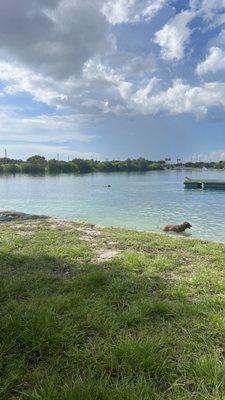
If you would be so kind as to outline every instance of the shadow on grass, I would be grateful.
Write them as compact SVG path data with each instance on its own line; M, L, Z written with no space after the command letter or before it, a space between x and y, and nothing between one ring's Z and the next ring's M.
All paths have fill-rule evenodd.
M223 355L223 298L207 297L204 289L195 300L187 296L188 288L180 279L169 279L165 272L156 272L148 273L142 268L124 266L124 259L116 258L110 262L99 265L83 263L78 260L45 255L37 255L0 253L1 279L1 384L0 394L2 399L43 399L50 400L133 399L222 399L225 389L225 365Z

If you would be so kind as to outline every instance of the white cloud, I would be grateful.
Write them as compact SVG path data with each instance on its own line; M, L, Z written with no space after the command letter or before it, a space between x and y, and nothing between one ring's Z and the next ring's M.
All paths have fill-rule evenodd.
M103 0L42 0L38 2L34 0L21 0L21 7L13 15L10 9L16 0L9 0L0 4L0 79L3 86L1 93L9 101L10 97L22 93L28 93L34 100L56 108L56 112L68 115L40 116L33 119L26 116L13 118L13 124L8 120L8 131L14 132L43 132L39 135L44 141L44 135L49 138L55 130L57 139L65 137L85 141L91 140L91 134L83 135L77 125L76 115L85 114L92 120L106 114L131 114L152 115L163 112L170 114L195 113L198 117L205 115L211 107L225 108L225 83L217 82L194 84L175 79L172 84L159 79L162 75L151 49L148 54L136 54L123 52L109 53L113 49L109 24L101 11ZM154 40L161 48L161 56L166 60L178 60L183 58L192 32L189 24L198 15L216 11L202 0L191 4L191 8L176 15L155 34ZM163 0L106 0L103 9L111 23L135 22L152 18L167 1ZM196 72L202 76L208 72L225 68L225 52L220 45L211 47L209 54L197 67ZM13 24L10 29L8 23L13 17L16 25L25 29L16 36L16 28ZM31 19L33 28L31 28L29 17Z
M176 115L184 113L193 113L200 117L202 117L207 114L208 110L212 107L216 107L225 108L225 83L216 82L210 83L205 83L201 86L193 86L186 84L181 80L175 80L170 88L164 91L157 91L155 87L157 80L152 80L149 85L141 90L139 89L136 94L133 95L129 104L129 107L137 112L147 115L150 114L156 114L162 112L166 112L173 115ZM153 88L154 92L152 94Z
M142 113L145 114L149 114L147 113L153 114L157 112L157 110L154 105L154 96L153 91L159 81L157 78L152 78L145 87L139 89L134 93L130 99L130 106L133 107L138 110Z
M204 154L203 153L195 154L192 157L192 162L208 162L225 161L225 150L216 150L218 151L214 151Z
M24 143L19 144L15 143L10 143L4 146L8 148L7 149L8 157L18 159L25 159L35 154L44 155L47 159L53 158L57 159L57 154L59 154L61 160L68 160L68 156L71 159L75 158L92 159L90 158L99 159L103 157L98 153L85 152L73 150L67 145L52 145L46 144ZM2 149L2 156L4 156L4 147Z
M125 100L131 95L133 87L132 82L127 81L123 74L97 61L91 60L85 64L82 76L78 79L72 78L62 81L58 81L48 77L45 77L40 74L36 74L29 70L17 65L13 65L9 63L0 62L0 79L5 85L2 90L3 94L12 96L24 92L32 96L33 100L61 109L67 109L75 115L81 112L81 107L96 108L104 112L116 112L118 109L118 104L121 100Z
M161 47L161 55L163 59L168 60L178 60L184 58L184 52L185 48L189 41L191 33L191 30L188 25L192 20L195 16L195 13L190 11L184 11L178 14L165 25L162 29L155 33L154 42Z
M108 0L103 4L102 11L103 13L111 24L132 23L137 22L141 20L151 20L167 2L166 0Z
M209 51L209 53L205 60L197 65L196 72L198 75L202 75L206 74L210 72L214 73L220 70L224 70L225 68L225 51L221 49L218 47L211 47Z
M115 43L112 35L109 31L109 25L101 11L99 1L93 0L51 0L53 1L20 0L19 8L16 0L0 1L0 46L1 58L18 62L38 73L58 79L64 79L81 73L84 63L92 57L98 55L104 55L115 50Z
M220 13L222 12L220 11L224 9L225 12L225 0L190 0L190 7L196 10L200 10L204 15L205 18L209 20L215 17L215 14Z
M50 78L45 78L40 74L36 74L31 70L22 67L18 65L0 61L0 81L7 83L3 90L3 93L13 95L23 92L29 93L33 98L34 100L42 102L48 105L52 105L59 106L65 102L68 97L59 90L60 86L56 84L54 80Z
M89 134L84 134L78 131L77 132L78 120L80 119L75 116L67 115L39 115L35 117L28 117L19 119L19 123L21 123L21 128L29 132L37 132L36 140L47 141L52 140L63 141L67 140L72 140L83 142L90 142L97 137Z
M98 153L92 153L85 151L79 151L80 144L93 141L96 137L88 133L84 133L85 129L82 122L84 116L58 115L40 115L31 117L29 116L24 117L25 110L17 108L0 107L0 119L1 123L0 130L0 153L4 154L4 149L7 148L8 156L14 158L26 158L31 155L36 154L42 154L49 158L52 157L56 158L58 152L61 158L67 159L67 157L93 158L101 158Z
M183 58L185 54L185 49L190 40L190 38L192 31L189 25L192 20L197 17L201 17L207 25L203 28L210 29L225 23L225 0L190 0L190 8L175 15L162 29L155 33L154 42L161 47L161 55L164 60L179 60Z
M121 97L121 98L126 99L131 95L132 91L133 84L130 82L126 81L123 75L108 67L100 63L97 63L92 60L86 64L86 65L83 72L84 76L84 78L89 80L90 81L100 81L107 82L111 83L113 87L117 90Z
M201 117L207 114L208 110L212 107L225 108L225 83L219 82L204 83L198 86L193 86L184 82L180 79L174 80L173 84L166 89L162 90L163 83L159 78L153 77L149 79L139 80L136 82L127 80L123 73L115 70L97 61L91 60L85 64L81 80L69 80L61 82L54 81L40 76L36 76L19 69L10 67L3 74L6 79L11 81L11 85L7 85L3 91L5 93L16 93L24 91L32 95L36 100L59 107L63 107L71 114L68 116L46 116L36 117L34 121L28 118L29 131L33 129L32 123L37 127L44 129L61 132L61 137L69 132L75 134L78 130L73 128L76 126L76 116L82 113L86 115L87 120L93 120L95 114L98 115L110 113L117 114L126 114L131 113L135 114L152 115L163 112L175 115L185 113L193 113ZM203 69L199 67L199 72L203 73ZM16 129L21 132L21 126ZM0 62L0 71L3 66Z
M207 25L206 26L207 29L211 29L219 26L225 23L225 0L190 0L190 8L195 11L197 12L198 16L202 18Z
M152 74L152 73L156 71L156 62L155 58L153 54L149 54L145 56L138 56L140 55L133 56L128 54L128 55L124 57L123 63L121 66L121 70L124 75L135 79L143 77L146 75L148 76Z
M52 115L24 116L25 110L14 108L4 107L0 106L0 118L1 122L0 131L0 142L5 144L1 147L12 147L15 143L19 146L27 148L32 145L36 152L42 147L48 149L48 155L51 148L52 149L63 149L68 152L73 152L72 148L75 144L92 142L96 137L85 130L84 116L58 115Z

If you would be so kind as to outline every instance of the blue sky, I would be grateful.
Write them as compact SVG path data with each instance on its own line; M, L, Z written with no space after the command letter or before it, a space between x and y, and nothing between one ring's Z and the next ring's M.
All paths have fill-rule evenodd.
M10 157L25 158L33 154L42 154L49 158L55 157L59 152L62 159L77 157L104 159L135 157L143 156L151 159L178 158L185 160L216 160L225 159L225 0L38 0L20 0L20 9L16 6L18 0L9 0L0 3L0 156L6 147Z

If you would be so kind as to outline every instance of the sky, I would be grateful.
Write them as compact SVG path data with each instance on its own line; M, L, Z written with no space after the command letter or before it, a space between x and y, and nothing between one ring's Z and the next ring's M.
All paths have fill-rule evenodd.
M154 160L168 157L172 159L213 161L225 159L225 0L19 0L0 1L0 156L4 155L5 147L10 158L26 158L36 153L51 158L71 159L75 157L100 159L121 159L143 157Z

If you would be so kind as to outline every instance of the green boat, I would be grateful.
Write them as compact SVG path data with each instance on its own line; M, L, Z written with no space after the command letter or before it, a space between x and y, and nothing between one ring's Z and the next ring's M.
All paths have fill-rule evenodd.
M186 177L185 181L184 182L185 188L196 189L216 189L225 190L225 180L207 179L193 179Z

